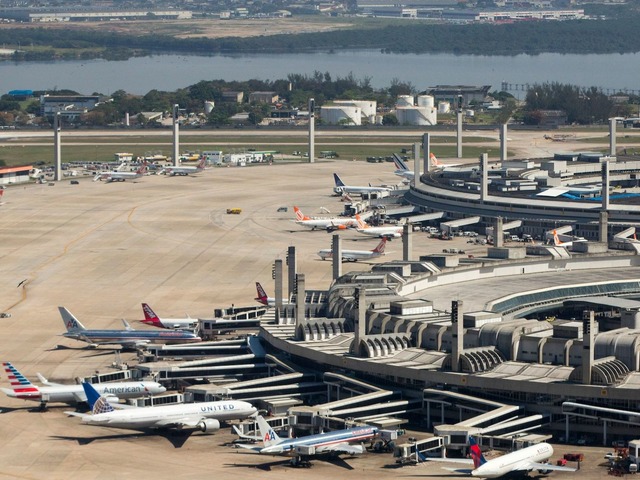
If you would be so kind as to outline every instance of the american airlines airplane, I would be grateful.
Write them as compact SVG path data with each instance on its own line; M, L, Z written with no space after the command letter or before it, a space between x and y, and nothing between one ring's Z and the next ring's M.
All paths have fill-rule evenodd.
M321 228L330 231L341 229L344 229L357 226L356 220L352 218L341 218L337 217L327 218L314 218L304 215L298 207L294 205L294 210L296 217L295 223L312 229Z
M115 181L122 181L139 178L143 176L147 169L147 163L143 161L143 164L134 172L129 172L117 170L109 172L101 172L96 175L93 180L94 182L100 180L100 181L104 180L108 183Z
M148 304L142 302L142 308L145 318L141 322L155 327L167 329L182 329L193 330L197 327L198 323L197 319L190 318L187 314L187 318L160 318L151 308Z
M171 176L179 175L186 176L190 174L200 173L204 170L205 166L206 159L203 155L200 160L196 166L169 166L164 168L163 172Z
M387 241L387 237L383 237L378 245L372 250L341 250L342 261L355 262L359 260L372 259L385 255L385 246ZM318 252L318 255L322 260L331 259L333 255L332 249L323 249Z
M376 187L372 186L349 186L344 183L336 173L334 173L334 179L335 183L334 192L341 195L346 193L347 194L363 194L378 193L386 191L391 191L392 189L385 187L380 186Z
M64 412L69 415L81 417L84 424L108 427L138 430L148 428L197 429L205 433L212 433L220 429L220 423L229 420L240 420L256 414L257 409L250 404L243 401L231 400L183 404L175 404L150 407L137 407L117 410L88 383L82 383L86 396L92 411L91 415L77 412Z
M546 462L554 455L553 447L547 443L541 443L524 448L487 461L484 457L476 441L470 436L470 449L471 459L434 458L428 456L427 461L439 461L453 463L473 464L473 469L445 469L456 473L465 474L475 477L486 478L499 478L514 472L526 473L536 469L541 473L548 473L552 471L560 471L575 472L576 468L554 465Z
M362 220L359 214L356 214L356 219L358 223L356 230L358 232L365 235L385 238L397 238L402 236L403 226L388 226L374 227L367 224Z
M257 420L263 444L259 447L239 444L240 447L255 451L261 454L291 456L293 465L297 465L302 461L307 461L310 456L325 454L339 454L358 455L365 452L365 448L361 442L372 439L379 433L377 427L365 426L295 438L289 438L281 439L269 425L262 416L257 416Z
M77 384L61 384L50 382L38 373L38 377L44 386L35 386L9 362L3 362L4 369L11 385L10 389L3 388L1 389L8 397L40 402L42 409L50 402L73 405L88 401L82 385ZM110 402L117 402L121 398L127 399L159 394L166 391L165 387L156 382L148 381L130 381L128 382L114 382L94 384L93 386L101 395L105 395Z
M125 330L94 330L86 329L75 316L64 307L58 307L64 324L67 331L61 335L65 337L86 342L93 346L101 345L118 344L124 347L135 347L151 343L187 343L200 342L202 339L192 332L184 330L134 330L124 319Z
M273 297L268 297L264 289L259 282L256 282L257 298L256 296L255 300L262 304L267 306L272 307L276 305L276 299ZM287 299L283 299L283 304L285 305L289 303Z

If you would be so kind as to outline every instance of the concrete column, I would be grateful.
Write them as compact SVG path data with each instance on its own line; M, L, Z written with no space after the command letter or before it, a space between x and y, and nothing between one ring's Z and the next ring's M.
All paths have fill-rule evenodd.
M405 224L403 227L402 239L403 245L403 261L412 261L412 226L409 224Z
M610 144L609 155L613 157L614 156L616 156L616 119L614 118L610 118L609 121L609 128Z
M419 183L421 163L420 152L420 147L421 147L420 143L413 143L414 166L414 178L412 182L414 186Z
M451 370L454 372L459 372L461 366L460 357L463 352L463 302L453 300L451 306L452 337Z
M309 162L314 164L315 160L315 138L314 140L315 132L315 100L311 97L308 104L309 116L309 133L308 146Z
M366 289L361 286L357 286L354 293L355 299L357 303L357 318L354 330L354 347L353 352L357 355L359 352L360 341L365 339L367 334L366 321Z
M599 242L608 243L608 212L604 210L600 212L599 219Z
M297 288L296 289L296 326L302 325L305 320L305 302L306 296L305 279L305 275L301 273L296 275Z
M296 251L295 246L289 246L287 253L288 279L288 297L291 298L291 296L294 292L295 288L295 278L297 270L296 259Z
M422 138L423 154L423 171L428 172L432 170L431 162L430 153L431 155L430 148L430 133L424 133ZM415 173L416 177L416 184L420 181L417 170Z
M173 110L173 164L176 168L180 165L179 158L179 125L178 121L179 113L179 105L174 103Z
M462 95L458 95L457 117L457 158L462 158L462 131L463 126L462 103L463 99Z
M130 116L129 112L126 112L125 115L124 125L128 127L130 126Z
M500 127L500 161L503 162L507 160L507 124L502 124Z
M503 217L496 217L494 225L494 236L493 243L494 247L498 248L502 248L504 239L503 228Z
M591 375L594 361L595 327L595 316L594 311L588 311L588 318L584 324L583 340L582 363L582 383L586 385L591 385Z
M605 160L601 165L602 175L602 190L601 194L602 198L602 208L605 212L610 208L609 196L610 179L609 170L609 161Z
M55 174L55 181L62 181L61 152L61 119L60 112L56 112L54 119L54 152Z
M338 279L342 274L342 251L341 238L339 234L334 234L332 238L332 259L333 275L332 277L334 281Z
M481 179L481 201L486 201L488 194L488 153L483 153L480 158L482 176Z
M281 259L276 259L274 263L274 270L275 292L275 313L276 323L279 323L283 307L283 263Z

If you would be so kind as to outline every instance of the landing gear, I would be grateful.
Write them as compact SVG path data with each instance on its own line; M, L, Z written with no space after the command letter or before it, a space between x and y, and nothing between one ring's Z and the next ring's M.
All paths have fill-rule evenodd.
M292 458L290 462L291 466L297 468L310 468L312 465L310 461L308 456L299 456L297 455L293 457Z

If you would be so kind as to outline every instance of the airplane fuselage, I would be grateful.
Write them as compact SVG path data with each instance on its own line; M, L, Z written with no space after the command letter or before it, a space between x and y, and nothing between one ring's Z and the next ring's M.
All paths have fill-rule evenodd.
M523 471L522 466L527 463L543 463L553 456L554 452L552 446L546 443L540 443L502 456L488 461L471 472L471 476L485 478L499 478L512 472Z
M221 401L136 408L115 411L84 416L82 422L86 424L131 429L158 428L183 428L186 419L195 426L194 421L199 421L205 419L213 419L222 421L247 418L256 412L256 408L247 402L231 401Z
M402 227L370 227L366 228L361 228L357 229L357 232L365 235L377 237L390 237L399 238L402 234Z
M368 251L346 250L341 251L342 256L342 260L345 260L354 262L360 260L377 258L382 255L376 252ZM330 259L333 257L333 253L331 249L324 250L320 250L318 254L322 260Z
M86 402L86 396L84 391L82 385L69 384L71 385L57 385L37 386L37 391L23 392L4 389L6 395L11 397L48 403L50 402L70 404L71 405L82 402ZM154 395L166 392L166 388L156 382L140 381L142 382L119 382L94 384L93 387L102 395L112 395L119 398L136 398L148 395Z
M159 331L143 330L90 330L85 330L64 332L63 336L93 344L114 344L127 345L149 343L191 343L201 341L201 338L191 332L178 330L163 330Z
M296 447L307 446L305 447L314 446L319 453L324 449L333 445L360 442L374 437L379 430L375 427L357 427L351 429L341 430L298 438L290 439L285 440L277 444L262 448L259 453L275 455L284 454L296 454Z

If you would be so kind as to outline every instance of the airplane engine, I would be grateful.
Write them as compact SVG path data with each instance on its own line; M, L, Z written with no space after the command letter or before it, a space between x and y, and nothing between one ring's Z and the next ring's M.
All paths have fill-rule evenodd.
M220 422L215 419L205 419L201 421L195 426L199 429L204 433L212 433L220 429Z
M115 404L119 403L120 399L116 396L110 394L106 396L107 401L111 404Z

